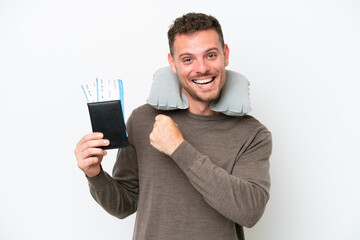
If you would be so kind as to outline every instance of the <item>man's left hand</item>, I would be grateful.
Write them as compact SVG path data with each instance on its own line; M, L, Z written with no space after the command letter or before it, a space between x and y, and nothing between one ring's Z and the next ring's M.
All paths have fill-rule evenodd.
M150 143L153 147L169 156L173 153L176 149L184 140L183 136L177 124L169 117L165 115L160 114L155 117L155 121L153 129L149 137L150 139Z

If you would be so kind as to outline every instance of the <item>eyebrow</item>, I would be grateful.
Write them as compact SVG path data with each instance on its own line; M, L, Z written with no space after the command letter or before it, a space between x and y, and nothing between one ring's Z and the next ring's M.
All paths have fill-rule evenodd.
M216 47L212 47L214 48L211 48L205 51L206 52L210 52L215 50L215 51L219 52L219 49Z
M215 51L219 52L219 49L216 47L212 47L214 48L210 48L205 51L205 53L207 53L215 50ZM184 56L190 55L190 56L194 54L190 53L182 53L184 54L180 54L179 57L180 58Z

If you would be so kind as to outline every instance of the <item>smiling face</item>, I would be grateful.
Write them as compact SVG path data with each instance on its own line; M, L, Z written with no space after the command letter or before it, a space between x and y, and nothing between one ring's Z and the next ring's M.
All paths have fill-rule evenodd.
M222 88L226 80L226 76L225 67L228 65L229 49L227 45L222 46L220 42L218 33L212 29L208 29L189 34L179 34L175 36L173 47L173 56L169 53L168 57L169 63L174 73L177 74L183 88L183 91L189 101L189 105L200 104L206 103L208 105L219 96Z

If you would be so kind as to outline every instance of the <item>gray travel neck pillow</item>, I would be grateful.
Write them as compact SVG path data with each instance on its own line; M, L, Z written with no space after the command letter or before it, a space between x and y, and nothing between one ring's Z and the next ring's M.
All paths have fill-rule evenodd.
M173 73L171 67L163 67L155 72L153 78L153 82L147 102L149 104L155 108L161 110L188 109L188 101L185 95L182 91L181 85L177 75ZM241 116L246 114L251 111L249 95L249 81L241 74L230 70L226 70L226 80L220 97L217 101L213 101L210 106L210 109L216 112L220 112L226 115L233 116Z

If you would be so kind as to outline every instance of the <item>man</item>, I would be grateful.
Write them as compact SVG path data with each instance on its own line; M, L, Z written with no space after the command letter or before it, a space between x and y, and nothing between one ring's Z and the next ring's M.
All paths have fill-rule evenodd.
M91 133L81 139L75 150L79 168L83 170L88 179L91 193L97 202L107 211L116 217L123 218L137 211L134 239L154 239L158 240L179 239L207 240L212 239L244 239L243 226L251 227L260 219L269 198L270 181L269 172L269 159L271 152L271 134L264 126L251 116L234 117L216 113L210 109L210 103L221 96L221 91L226 79L225 67L229 64L229 47L224 43L221 27L215 18L203 14L189 13L175 20L168 33L170 50L168 58L172 71L177 74L189 103L188 110L160 111L148 105L144 105L134 110L127 122L127 129L129 137L129 147L119 150L112 177L101 169L101 161L107 152L97 147L109 145L108 140L104 140L101 133Z

